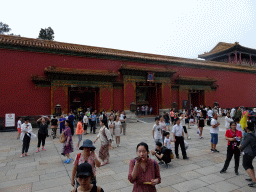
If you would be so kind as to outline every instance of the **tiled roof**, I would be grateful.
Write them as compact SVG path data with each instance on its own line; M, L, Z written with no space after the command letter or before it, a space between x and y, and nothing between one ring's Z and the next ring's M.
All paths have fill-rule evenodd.
M168 68L168 66L164 67L166 68L154 67L149 67L130 65L122 64L120 68L121 69L127 69L132 70L143 71L158 72L163 72L174 73L177 71L174 71Z
M163 62L178 64L185 64L196 67L208 67L215 68L224 69L239 70L237 71L244 70L249 71L254 73L256 70L255 68L248 66L240 66L233 64L211 61L207 61L195 59L190 59L177 57L160 55L143 53L127 51L105 48L97 47L82 45L65 43L53 41L37 39L5 35L0 35L0 45L2 44L35 48L39 48L51 50L56 50L73 52L77 52L89 54L95 54L109 56L119 57L129 59L136 60L153 61L154 63Z
M235 46L236 45L238 45L238 42L233 43L235 44L230 43L220 42L211 50L212 51L206 52L203 54L198 55L199 58L203 58L207 56L222 52L223 51L227 50Z
M46 74L49 73L67 74L74 74L89 75L93 75L110 76L119 76L119 74L120 73L111 71L103 70L95 70L81 69L67 68L63 68L52 66L48 66L50 67L45 68L45 70L44 70Z

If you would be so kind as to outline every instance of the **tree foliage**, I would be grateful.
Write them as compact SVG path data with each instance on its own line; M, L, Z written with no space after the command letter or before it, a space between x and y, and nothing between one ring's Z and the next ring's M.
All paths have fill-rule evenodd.
M50 27L43 29L42 27L41 30L40 30L38 38L40 39L49 40L54 40L54 32L52 28Z
M2 22L0 22L0 34L4 34L9 32L10 30L11 32L11 28L9 28L9 25Z

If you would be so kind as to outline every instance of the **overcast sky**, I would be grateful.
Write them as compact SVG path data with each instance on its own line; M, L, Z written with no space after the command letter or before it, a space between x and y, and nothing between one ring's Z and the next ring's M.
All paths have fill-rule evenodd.
M24 37L37 38L41 28L52 27L55 33L55 41L110 48L140 52L159 54L190 58L197 58L199 54L210 51L219 41L231 43L238 41L241 45L256 49L256 35L255 19L256 1L250 0L163 0L159 1L143 0L76 0L46 0L42 1L36 0L11 0L13 1L1 0L0 22L1 21L9 25L12 29L11 33L18 34Z

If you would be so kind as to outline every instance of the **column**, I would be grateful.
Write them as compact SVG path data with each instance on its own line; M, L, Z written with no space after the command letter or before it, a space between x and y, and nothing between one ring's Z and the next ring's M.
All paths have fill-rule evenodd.
M248 56L250 56L250 60L249 63L251 67L252 63L251 54Z
M241 51L239 55L239 61L241 65L242 63L241 53Z
M229 53L228 58L228 63L231 63L231 58Z
M238 61L237 56L237 52L235 50L235 64L237 64L237 59Z

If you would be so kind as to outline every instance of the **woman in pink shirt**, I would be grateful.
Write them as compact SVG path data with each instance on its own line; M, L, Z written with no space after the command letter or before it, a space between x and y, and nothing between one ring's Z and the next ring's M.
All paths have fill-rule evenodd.
M128 178L129 181L134 184L133 191L134 192L140 192L144 191L149 192L156 192L156 190L155 185L161 183L161 179L160 172L158 164L155 160L153 160L148 157L149 151L148 146L146 143L142 142L137 145L137 153L138 157L130 161L129 171Z

